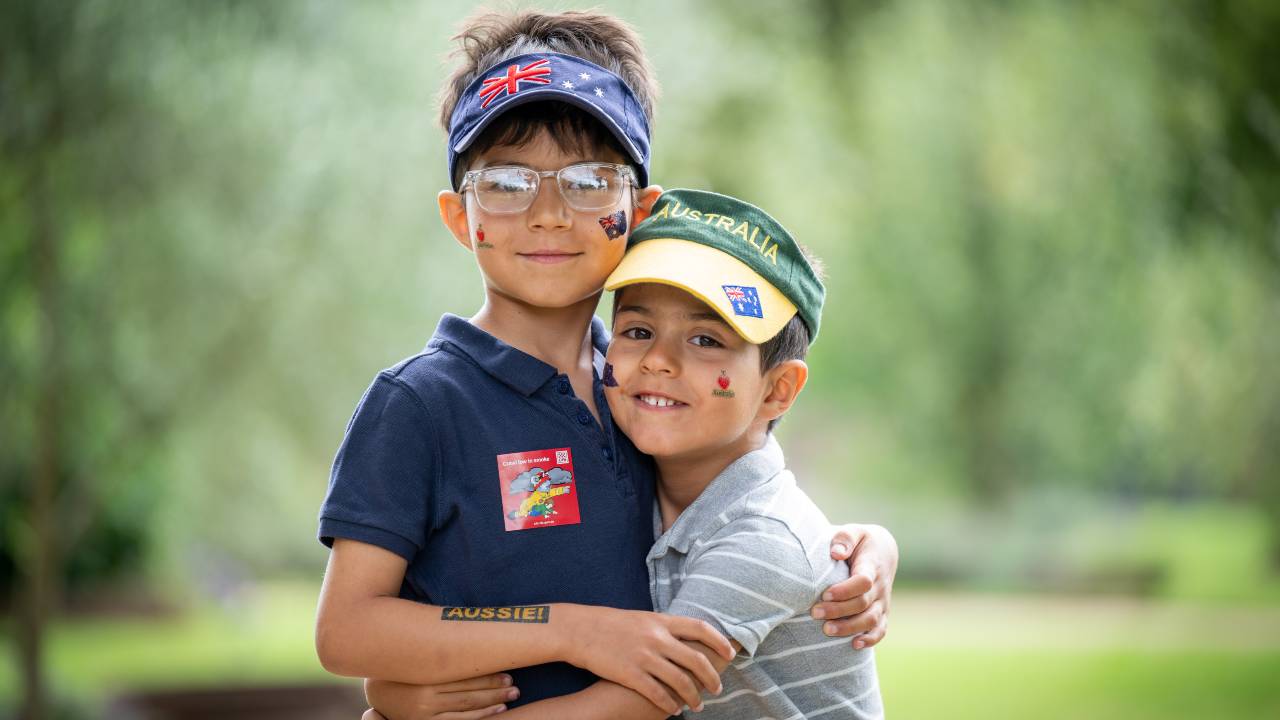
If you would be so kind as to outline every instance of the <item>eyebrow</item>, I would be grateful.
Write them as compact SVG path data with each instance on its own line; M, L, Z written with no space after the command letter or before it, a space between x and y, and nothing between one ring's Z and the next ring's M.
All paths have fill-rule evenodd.
M512 166L527 168L532 168L527 163L503 157L495 158L490 162L485 162L484 166L479 169L487 169L495 167Z
M729 325L722 316L714 312L707 312L699 312L691 313L686 316L689 319L693 320L712 321L721 324L727 328Z

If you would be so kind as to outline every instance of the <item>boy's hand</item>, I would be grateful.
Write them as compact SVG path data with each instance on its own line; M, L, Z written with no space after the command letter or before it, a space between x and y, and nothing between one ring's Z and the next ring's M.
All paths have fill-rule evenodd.
M840 528L831 541L831 558L847 561L850 567L850 578L831 586L822 594L823 601L813 607L811 614L816 620L825 620L823 628L825 634L834 637L856 636L852 645L857 649L874 646L885 637L893 581L897 569L899 556L897 543L889 531L879 525L847 525Z
M693 618L599 607L574 606L586 616L573 624L575 631L567 652L569 662L637 692L658 708L672 715L679 714L682 704L698 710L702 705L700 690L705 688L718 695L722 689L719 674L704 654L686 645L683 641L699 642L728 662L736 654L727 639L707 623Z
M506 710L505 702L518 698L519 690L513 686L510 675L499 673L440 685L417 685L370 679L366 679L364 684L366 700L373 707L362 716L362 720L470 720L487 717Z

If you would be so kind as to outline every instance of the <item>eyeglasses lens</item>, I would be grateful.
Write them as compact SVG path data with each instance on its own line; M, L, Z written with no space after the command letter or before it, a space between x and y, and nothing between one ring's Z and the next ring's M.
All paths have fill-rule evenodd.
M586 163L567 167L556 174L561 195L565 202L575 210L589 211L607 208L618 202L625 180L624 174L615 166L603 164ZM488 168L475 174L474 188L481 207L492 213L518 213L530 208L537 193L541 175L551 175L525 168L511 167Z

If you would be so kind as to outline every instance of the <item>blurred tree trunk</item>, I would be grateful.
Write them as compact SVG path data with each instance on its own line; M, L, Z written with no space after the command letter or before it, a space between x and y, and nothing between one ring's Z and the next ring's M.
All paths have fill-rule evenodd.
M20 666L23 677L22 718L41 720L50 715L43 649L47 620L59 605L60 556L54 531L54 501L61 469L65 464L62 455L63 409L59 394L63 376L61 360L64 346L59 247L46 174L37 164L29 188L33 223L31 232L40 328L40 368L35 413L35 445L31 481L27 539L20 554L18 612Z
M1008 439L1008 388L1011 356L1015 351L1010 335L1016 299L1006 297L999 255L1001 239L992 227L991 214L982 197L975 194L970 203L972 218L965 251L971 293L964 334L958 341L963 347L956 353L960 366L957 376L958 393L955 402L955 431L959 434L970 498L980 506L999 505L1009 498L1015 480L1009 466ZM969 187L978 187L976 179Z

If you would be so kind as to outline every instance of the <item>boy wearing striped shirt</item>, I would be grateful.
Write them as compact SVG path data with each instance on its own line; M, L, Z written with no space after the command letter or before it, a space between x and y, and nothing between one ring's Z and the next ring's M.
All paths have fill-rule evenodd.
M615 290L614 334L604 373L605 393L615 420L640 450L653 456L661 473L653 517L656 542L647 557L654 610L703 620L725 635L739 653L733 662L704 651L722 677L723 693L704 697L702 718L877 718L883 715L873 653L825 636L807 613L823 587L848 575L848 567L827 554L828 520L796 484L770 431L805 386L808 371L803 359L817 332L825 290L812 263L786 230L762 210L739 200L703 191L673 190L660 196L650 217L634 229L625 258L607 281L606 289ZM580 692L513 710L516 717L661 717L660 711L633 690L603 680Z

